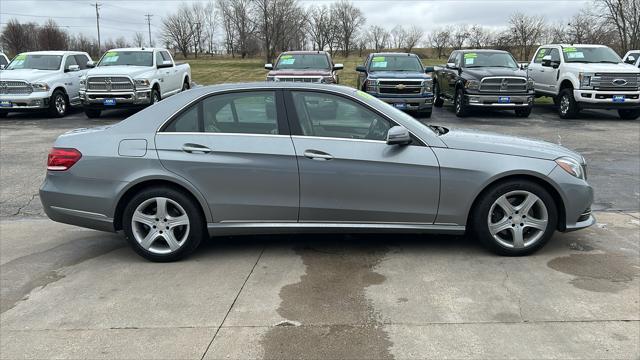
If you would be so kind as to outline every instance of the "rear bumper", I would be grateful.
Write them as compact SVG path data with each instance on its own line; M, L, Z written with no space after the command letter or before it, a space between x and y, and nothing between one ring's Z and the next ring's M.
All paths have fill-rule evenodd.
M465 100L467 105L477 107L506 108L504 109L516 108L533 107L534 97L533 93L528 94L519 94L515 95L503 94L465 94Z
M580 108L621 109L629 109L640 108L640 91L609 91L587 90L574 90L574 98L578 103ZM624 101L614 101L614 96L624 96Z

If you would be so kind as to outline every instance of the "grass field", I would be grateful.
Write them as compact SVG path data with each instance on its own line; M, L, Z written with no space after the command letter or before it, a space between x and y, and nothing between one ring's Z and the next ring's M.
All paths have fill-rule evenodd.
M193 80L197 83L203 85L208 85L226 83L261 81L265 80L267 72L264 68L264 60L260 58L243 59L226 57L222 58L214 58L208 57L206 58L180 60L189 63L191 67ZM357 72L355 70L356 66L362 64L364 59L356 56L351 56L347 58L341 57L335 57L334 62L343 64L345 69L339 72L340 79L340 83L346 85L356 87ZM422 63L426 66L431 66L441 64L447 60L442 59L423 59ZM548 104L552 102L550 98L543 97L536 100L536 104Z

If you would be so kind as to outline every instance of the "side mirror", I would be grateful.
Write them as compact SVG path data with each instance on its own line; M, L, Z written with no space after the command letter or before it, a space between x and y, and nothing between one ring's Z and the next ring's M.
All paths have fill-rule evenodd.
M80 71L80 69L79 65L70 65L66 70L65 68L65 72L75 72Z
M409 131L405 128L401 126L393 126L388 130L387 134L386 143L389 145L409 145L412 141Z
M333 66L333 70L343 70L344 66L343 64L339 63L338 63Z
M559 62L555 61L552 61L551 55L547 55L542 58L542 66L547 67L551 67L555 68L559 67Z
M97 65L93 62L95 61L88 61L86 64L87 68L93 68Z
M523 70L524 70L528 69L529 65L528 63L521 63L520 65L520 69Z
M166 68L173 67L173 63L169 60L164 60L162 63L157 65L157 68Z
M458 70L458 68L455 63L447 63L446 66L448 69L454 70Z
M434 67L432 66L428 66L424 68L424 72L426 73L430 73L434 72Z
M356 71L359 72L366 73L366 69L365 66L361 65L359 65L356 67Z
M5 65L0 65L0 70L4 70L5 69Z
M629 55L626 59L625 61L626 63L634 65L636 60L634 56L633 55Z
M273 65L274 64L268 63L264 65L264 68L267 70L273 70Z

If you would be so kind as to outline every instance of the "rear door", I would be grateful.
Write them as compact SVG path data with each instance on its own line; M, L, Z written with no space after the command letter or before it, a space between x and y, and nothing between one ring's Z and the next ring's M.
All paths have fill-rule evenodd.
M287 96L287 109L293 133L292 138L294 143L300 174L300 222L361 223L414 223L433 224L437 211L439 192L439 170L436 157L430 148L417 142L407 146L387 145L385 140L388 129L395 124L355 99L317 91L290 91Z
M215 222L297 222L299 195L298 169L293 146L284 114L281 92L268 90L225 93L209 96L186 109L156 135L156 145L161 162L168 169L195 185L207 200Z

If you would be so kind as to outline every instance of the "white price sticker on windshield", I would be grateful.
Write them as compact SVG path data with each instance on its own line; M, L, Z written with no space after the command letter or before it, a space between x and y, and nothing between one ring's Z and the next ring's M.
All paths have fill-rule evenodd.
M372 67L375 68L386 68L387 66L387 62L385 61L374 61L376 62L372 62Z
M566 53L568 59L583 59L584 57L584 53L582 52L576 51L574 52L565 52L565 55Z
M286 59L281 59L280 64L283 65L293 65L295 62L295 58L288 58Z
M475 60L475 58L465 58L465 63L466 65L470 65L474 64Z

